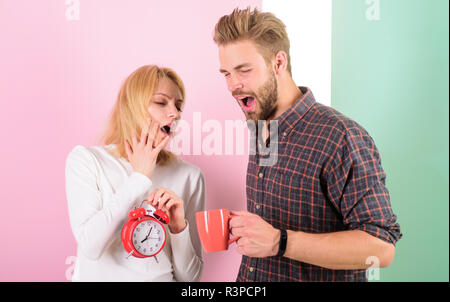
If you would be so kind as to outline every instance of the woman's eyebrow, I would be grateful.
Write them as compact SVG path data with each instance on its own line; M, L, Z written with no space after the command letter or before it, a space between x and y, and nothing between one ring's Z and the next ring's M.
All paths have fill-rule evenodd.
M172 98L171 97L164 93L158 92L154 94L156 95L160 95L164 96L168 98Z
M170 96L164 93L160 92L154 94L157 95L161 95L167 97L168 99L172 99ZM176 102L183 102L183 100L181 99L177 99Z

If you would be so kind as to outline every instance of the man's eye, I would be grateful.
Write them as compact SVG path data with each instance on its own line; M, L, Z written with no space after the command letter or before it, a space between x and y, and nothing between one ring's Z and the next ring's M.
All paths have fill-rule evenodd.
M246 69L248 70L241 70L242 73L246 73L251 71L251 69Z

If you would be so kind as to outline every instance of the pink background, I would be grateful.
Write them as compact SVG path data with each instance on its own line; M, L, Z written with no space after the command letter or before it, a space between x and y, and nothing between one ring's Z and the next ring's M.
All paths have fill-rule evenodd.
M223 126L225 120L243 120L243 115L232 99L220 74L216 46L212 40L213 28L219 17L229 13L236 7L261 6L261 0L191 1L159 1L137 0L132 1L80 0L80 21L70 21L66 19L67 6L64 0L30 1L17 0L0 0L0 86L1 96L0 127L1 147L0 234L1 243L0 262L0 281L67 281L66 275L71 265L65 263L69 256L76 256L76 244L70 228L65 193L64 167L67 154L76 145L96 145L121 83L126 76L141 65L154 64L171 67L180 74L187 88L187 104L182 117L188 121L192 121L193 112L201 112L203 121L210 119L219 120ZM201 168L205 174L207 189L207 208L245 209L245 179L247 156L200 156L182 156ZM225 252L206 254L202 281L235 281L241 258L234 248Z

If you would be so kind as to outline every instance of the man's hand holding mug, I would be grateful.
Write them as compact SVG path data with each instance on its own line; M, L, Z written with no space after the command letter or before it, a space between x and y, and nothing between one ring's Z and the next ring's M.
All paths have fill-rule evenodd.
M235 236L241 237L237 242L237 250L240 254L252 257L264 258L263 257L275 256L278 252L280 237L280 230L276 229L259 216L255 214L245 211L232 211L233 218L230 221L231 233Z
M277 254L280 240L280 231L273 227L259 216L245 211L230 211L226 209L215 209L196 213L196 222L201 242L205 252L211 252L227 250L231 243L237 242L237 250L240 254L252 257L263 257L274 256ZM230 234L236 236L230 240Z

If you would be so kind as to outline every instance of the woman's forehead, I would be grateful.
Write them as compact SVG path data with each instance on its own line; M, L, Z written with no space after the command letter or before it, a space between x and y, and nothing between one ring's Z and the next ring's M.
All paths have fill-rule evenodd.
M181 101L182 97L181 92L179 88L175 83L175 82L170 79L166 77L161 79L160 79L157 86L154 94L157 95L161 95L170 98L178 100L179 98Z

